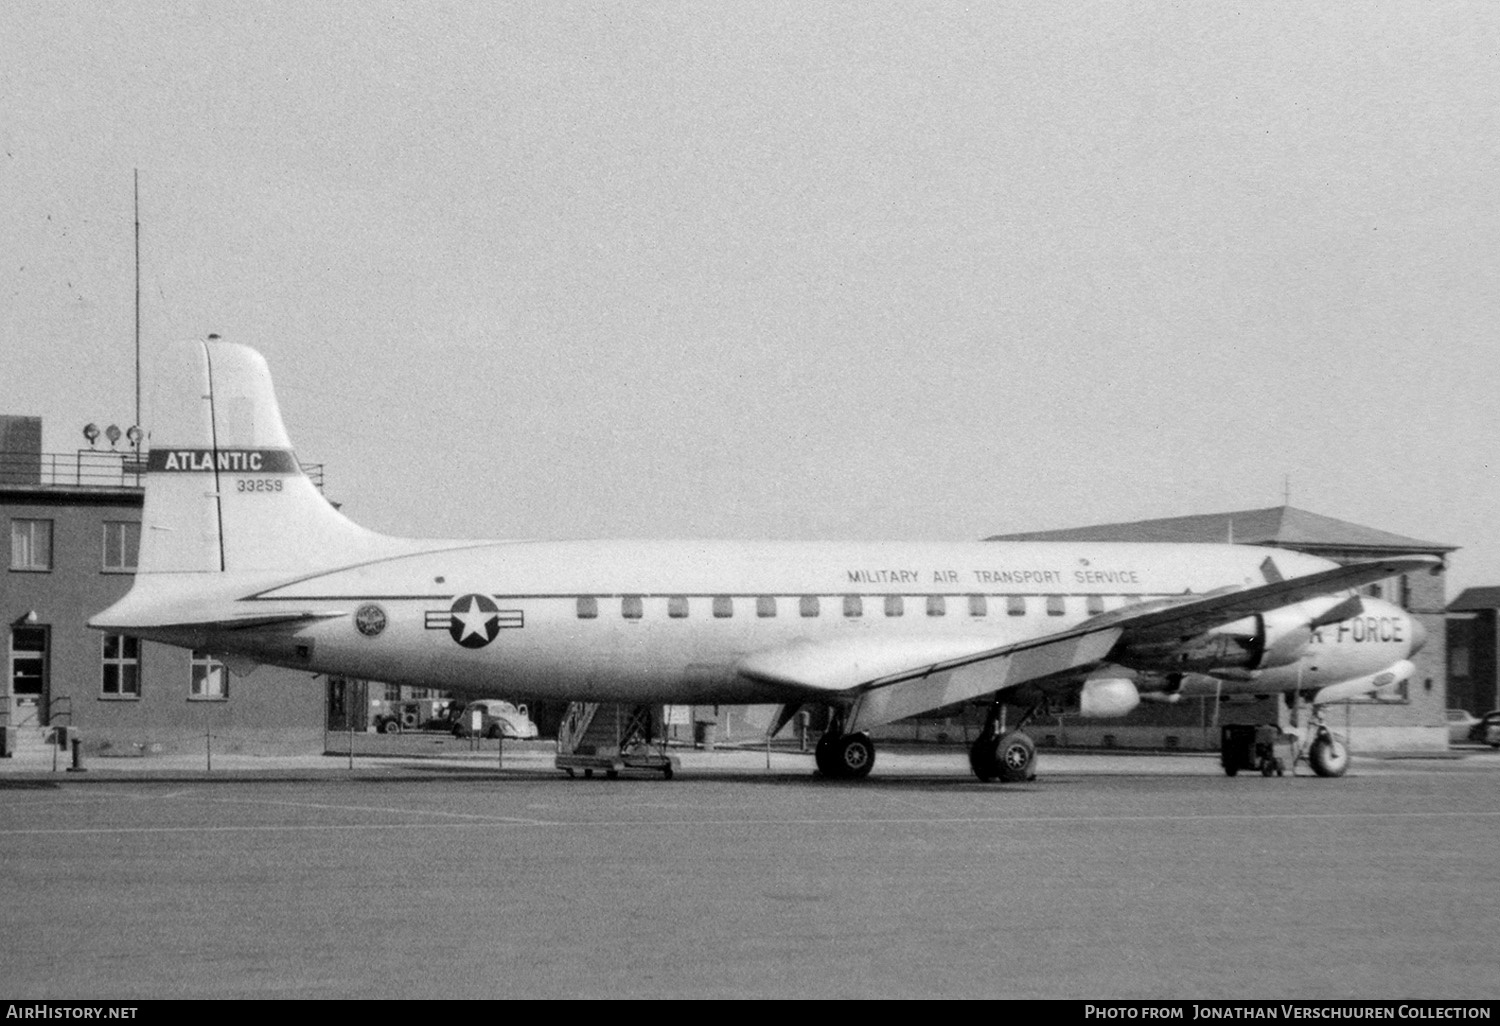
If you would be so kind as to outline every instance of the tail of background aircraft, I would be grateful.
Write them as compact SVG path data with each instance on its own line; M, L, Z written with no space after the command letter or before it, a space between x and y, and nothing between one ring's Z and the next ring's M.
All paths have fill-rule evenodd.
M143 574L296 571L388 555L400 542L363 529L338 513L301 469L286 433L266 362L258 352L238 344L213 341L187 343L178 358L163 364L154 407L138 573Z

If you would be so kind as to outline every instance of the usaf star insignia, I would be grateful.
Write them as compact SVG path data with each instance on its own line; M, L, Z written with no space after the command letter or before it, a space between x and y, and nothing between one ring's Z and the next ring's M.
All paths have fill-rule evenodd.
M524 627L524 616L521 610L500 610L489 596L478 594L468 594L457 597L448 610L433 610L426 613L424 625L429 629L446 629L454 641L465 648L481 648L491 643L502 629Z

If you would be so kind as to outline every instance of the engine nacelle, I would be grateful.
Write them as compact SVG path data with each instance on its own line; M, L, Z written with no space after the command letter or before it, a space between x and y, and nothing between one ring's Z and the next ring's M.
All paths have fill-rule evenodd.
M1086 717L1104 718L1125 716L1140 704L1141 696L1133 680L1121 677L1090 678L1084 683L1080 696L1080 714Z

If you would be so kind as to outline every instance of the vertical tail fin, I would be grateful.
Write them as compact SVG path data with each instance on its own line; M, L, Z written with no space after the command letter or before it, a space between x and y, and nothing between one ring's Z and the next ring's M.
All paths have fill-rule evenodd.
M266 362L257 351L231 342L190 342L158 384L152 428L138 572L142 574L195 572L298 571L378 556L389 551L392 540L357 526L337 511L303 472L286 434Z

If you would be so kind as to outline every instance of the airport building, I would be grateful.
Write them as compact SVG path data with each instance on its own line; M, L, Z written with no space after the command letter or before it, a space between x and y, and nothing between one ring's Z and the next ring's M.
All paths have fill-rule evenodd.
M1447 676L1449 709L1463 709L1479 717L1500 707L1500 587L1486 586L1465 589L1448 607L1447 628Z
M140 544L144 459L134 448L119 448L120 436L94 439L108 446L60 454L41 451L41 418L0 416L0 520L11 549L0 587L0 617L4 618L6 672L0 698L0 727L14 727L13 739L25 740L47 726L75 727L91 753L125 756L184 750L312 751L322 744L326 691L307 674L265 666L242 678L205 654L95 631L86 625L89 617L122 597L131 585Z

